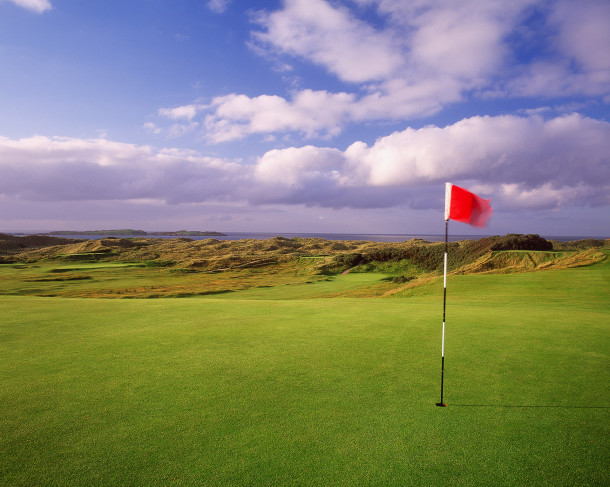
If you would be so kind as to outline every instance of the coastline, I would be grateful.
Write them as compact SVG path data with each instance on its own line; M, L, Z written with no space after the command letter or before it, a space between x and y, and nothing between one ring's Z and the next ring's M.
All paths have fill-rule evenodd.
M110 238L187 238L195 240L211 239L222 240L244 240L248 239L265 240L277 237L286 238L321 238L327 240L348 240L382 242L400 242L415 239L420 239L425 241L436 242L444 240L444 234L362 234L332 233L294 233L272 232L188 232L194 235L190 235L180 232L148 232L133 234L105 233L91 232L74 233L53 231L55 232L1 232L16 236L37 235L53 236L76 239L91 240ZM588 239L599 239L604 240L609 237L591 236L563 236L541 235L544 239L559 241L572 241ZM452 242L466 240L478 240L482 238L494 236L490 234L470 235L449 235L448 240Z

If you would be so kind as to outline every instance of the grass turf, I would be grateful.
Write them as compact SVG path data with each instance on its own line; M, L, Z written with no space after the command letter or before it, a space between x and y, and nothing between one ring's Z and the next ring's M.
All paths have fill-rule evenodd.
M608 303L610 268L607 261L590 267L513 275L450 276L448 287L445 398L449 408L434 407L439 398L442 282L405 292L396 299L296 299L292 286L264 290L236 292L221 297L174 300L111 300L2 296L0 304L3 309L0 336L0 484L9 485L535 485L608 485L609 364ZM362 275L335 281L347 287ZM316 295L318 284L302 285Z

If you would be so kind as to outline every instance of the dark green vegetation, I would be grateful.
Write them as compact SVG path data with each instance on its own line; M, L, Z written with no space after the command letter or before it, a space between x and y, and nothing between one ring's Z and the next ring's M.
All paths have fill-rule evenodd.
M177 240L161 246L156 241L107 239L46 248L5 250L0 296L0 485L523 485L607 485L610 427L608 298L610 287L608 249L529 251L492 251L486 241L453 243L448 292L445 394L447 409L433 406L439 400L442 281L438 274L437 245L418 242L382 245L363 242L326 242L277 239L243 243ZM34 294L111 296L179 295L180 282L184 293L226 291L190 299L108 299L41 297ZM384 296L392 299L365 299L348 296ZM414 277L404 283L393 281L399 276ZM467 256L480 247L477 258ZM428 248L415 258L417 248Z
M548 251L553 250L553 243L537 235L529 235L509 234L505 236L497 238L491 247L491 251L504 250L527 250Z

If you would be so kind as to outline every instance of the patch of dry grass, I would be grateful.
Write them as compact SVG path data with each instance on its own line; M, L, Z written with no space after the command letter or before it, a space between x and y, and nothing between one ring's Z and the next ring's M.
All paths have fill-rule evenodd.
M227 293L256 288L312 283L343 272L379 274L379 278L362 280L359 285L335 291L327 297L392 297L413 295L415 288L425 287L442 273L443 244L415 239L396 243L383 243L364 241L330 241L319 238L291 238L276 237L266 240L223 241L214 239L109 238L80 241L66 241L62 244L38 248L20 248L12 237L10 250L0 251L0 259L14 263L2 265L0 273L0 293L7 294L77 297L132 298L181 297ZM597 248L582 249L582 242L572 251L564 244L562 251L491 251L499 236L451 243L449 247L449 271L453 274L506 273L524 272L592 265L606 258L604 251Z

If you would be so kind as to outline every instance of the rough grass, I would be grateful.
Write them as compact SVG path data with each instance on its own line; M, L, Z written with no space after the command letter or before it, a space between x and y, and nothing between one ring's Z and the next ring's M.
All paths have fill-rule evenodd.
M504 275L451 275L448 284L445 398L449 408L434 407L439 398L442 287L439 280L412 288L398 299L290 299L291 286L247 290L213 297L178 300L109 300L0 296L0 472L0 485L475 485L608 485L609 425L610 343L608 329L610 267L607 260L593 266ZM368 275L352 273L302 287L347 286Z
M188 269L178 268L152 267L141 264L122 264L104 263L90 264L80 263L72 266L55 262L46 262L16 265L12 264L0 265L0 294L75 297L133 298L178 297L214 294L221 292L230 292L252 288L303 284L328 279L328 276L319 276L297 261L292 261L263 268L238 269L219 272L192 272ZM43 280L49 284L43 286L39 285ZM77 276L79 280L70 278Z
M313 238L309 239L277 237L267 240L223 241L211 239L196 241L187 238L169 239L106 239L70 242L58 245L0 252L0 259L10 263L0 264L0 294L75 297L122 297L137 298L182 297L228 293L250 289L255 296L258 288L294 286L288 296L313 297L331 296L368 297L395 296L429 281L442 272L443 244L414 240L398 243L377 243L362 241L336 242ZM460 274L522 272L590 265L606 258L603 249L592 248L582 249L582 242L577 243L576 250L546 251L496 251L490 250L504 241L501 237L450 243L448 267L451 273ZM360 278L340 278L344 272L364 275ZM328 279L335 281L335 287L324 286ZM16 236L7 241L15 246Z
M164 239L154 238L110 238L78 241L49 237L42 238L16 237L0 234L0 262L9 263L51 261L84 262L143 262L150 266L176 267L207 271L266 266L306 257L327 257L316 264L318 269L327 273L339 273L346 269L365 264L377 267L382 264L395 264L401 261L409 264L414 270L430 272L442 270L443 256L443 244L438 242L427 242L417 239L394 243L379 243L364 241L329 241L318 238L296 238L288 239L280 237L264 240L219 241L214 239L194 240L187 238ZM602 248L608 243L604 241L551 242L534 235L527 236L510 235L503 237L489 237L474 241L451 242L449 268L453 270L472 263L492 251L513 246L522 249L539 250L540 245L559 251Z

